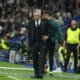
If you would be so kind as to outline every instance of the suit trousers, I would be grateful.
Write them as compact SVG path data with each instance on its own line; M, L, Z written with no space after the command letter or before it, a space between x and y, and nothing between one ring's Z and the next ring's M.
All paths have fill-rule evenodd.
M37 43L33 43L31 51L32 51L33 63L34 70L35 76L43 76L43 70L44 64L46 53L46 42L35 42Z

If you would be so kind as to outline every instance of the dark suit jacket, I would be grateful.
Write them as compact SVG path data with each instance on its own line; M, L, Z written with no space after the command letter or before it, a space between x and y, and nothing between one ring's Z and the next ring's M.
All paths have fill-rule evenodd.
M48 25L48 21L43 19L41 19L41 23L40 24L36 29L35 20L33 20L29 21L28 28L28 35L29 45L31 45L37 41L37 42L40 41L38 42L43 41L42 38L43 35L48 35L50 37L52 34L54 30L53 29L53 27L51 27ZM53 31L50 32L49 33L49 28L52 28L51 30ZM36 32L36 30L38 27L38 32ZM36 35L38 33L37 37L36 39Z

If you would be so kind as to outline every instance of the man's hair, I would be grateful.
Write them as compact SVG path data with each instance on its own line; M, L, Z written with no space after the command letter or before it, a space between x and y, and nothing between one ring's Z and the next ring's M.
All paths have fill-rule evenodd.
M52 14L54 13L50 10L44 10L44 13L49 15L50 16L54 15Z
M41 15L41 10L39 9L34 9L33 14L34 15Z

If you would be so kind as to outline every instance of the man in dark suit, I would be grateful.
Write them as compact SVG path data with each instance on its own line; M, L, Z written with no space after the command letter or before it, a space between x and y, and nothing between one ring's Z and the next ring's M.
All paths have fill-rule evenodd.
M33 18L34 16L33 20L30 21L28 27L28 35L29 45L31 49L32 53L33 61L34 73L34 75L35 73L34 78L43 78L43 68L45 60L44 62L45 59L46 53L46 47L47 41L51 35L53 33L48 31L49 29L47 28L49 28L46 20L42 19L41 18L41 10L39 9L35 9L33 12Z

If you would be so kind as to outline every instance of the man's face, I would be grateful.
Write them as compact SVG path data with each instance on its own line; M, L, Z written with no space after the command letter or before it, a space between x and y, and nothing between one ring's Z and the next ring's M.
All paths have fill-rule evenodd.
M77 23L74 21L71 22L71 26L74 30L77 26Z
M37 20L39 20L41 17L41 15L34 15L34 19Z
M44 13L43 17L46 19L48 19L48 14Z

